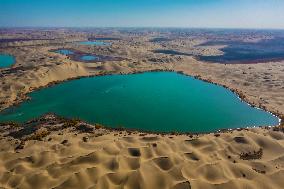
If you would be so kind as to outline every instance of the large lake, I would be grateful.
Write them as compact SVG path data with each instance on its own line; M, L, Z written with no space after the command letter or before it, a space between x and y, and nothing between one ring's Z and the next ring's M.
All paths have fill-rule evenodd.
M277 61L284 60L284 38L277 37L273 39L258 41L260 42L252 42L230 41L225 41L223 42L213 41L202 44L202 46L213 45L226 45L226 48L221 49L225 54L218 56L200 56L199 58L204 61L212 62L217 63L226 63L230 64L235 63L255 63L260 62Z
M0 54L0 68L7 68L12 66L15 62L15 58L13 56L6 54Z
M132 128L149 131L168 132L172 131L185 132L207 132L214 131L225 128L234 128L252 126L277 125L278 119L269 113L252 107L242 101L232 92L222 87L179 74L171 72L151 72L141 74L102 76L69 81L47 88L36 91L30 94L31 100L25 102L15 107L6 110L0 113L0 121L14 121L23 122L49 112L53 112L63 116L80 118L91 123L98 123L112 127L119 127Z

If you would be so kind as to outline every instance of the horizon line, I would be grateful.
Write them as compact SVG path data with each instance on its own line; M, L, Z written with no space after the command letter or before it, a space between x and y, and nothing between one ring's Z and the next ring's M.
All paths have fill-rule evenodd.
M235 30L239 29L240 30L284 30L284 28L270 28L252 27L210 27L198 27L180 26L0 26L0 29L17 28L59 28L71 28L69 29L76 28L87 28L85 29L92 28L98 28L96 29L103 28L122 28L120 29L127 28L135 28L159 29L226 29L231 30L229 29Z

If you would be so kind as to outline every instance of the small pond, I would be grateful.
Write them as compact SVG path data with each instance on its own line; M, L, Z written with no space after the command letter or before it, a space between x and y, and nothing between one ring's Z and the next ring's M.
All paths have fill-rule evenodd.
M68 56L71 60L88 63L100 62L109 61L119 61L123 60L123 58L117 57L107 56L101 55L97 55L93 53L82 52L82 51L71 49L58 49L56 50L51 50L51 52L55 52L60 54Z

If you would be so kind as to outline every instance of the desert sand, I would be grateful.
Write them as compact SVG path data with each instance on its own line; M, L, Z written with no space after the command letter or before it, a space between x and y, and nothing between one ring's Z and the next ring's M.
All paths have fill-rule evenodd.
M127 188L131 189L146 188L152 189L165 188L173 188L177 189L186 188L200 189L207 188L249 188L258 189L283 188L284 166L284 144L283 121L279 127L253 128L219 132L207 134L159 134L143 133L136 131L116 130L104 128L98 125L89 125L81 121L66 120L50 115L23 125L8 123L1 125L0 170L0 187L5 188ZM109 74L127 74L157 70L174 71L197 77L206 81L222 85L239 94L241 98L251 104L274 113L283 119L284 111L284 62L270 62L258 64L217 64L198 61L194 56L176 56L153 53L152 50L167 48L191 53L195 55L219 55L221 46L207 47L196 46L207 40L203 35L191 37L184 36L168 42L152 43L148 40L160 34L154 33L134 33L128 34L113 32L111 37L117 37L122 40L113 41L111 46L99 47L78 45L76 41L87 40L90 34L83 32L73 32L62 30L49 32L47 37L53 37L53 40L43 40L14 42L2 44L0 51L16 56L16 63L13 67L0 70L0 110L4 109L19 103L28 98L29 92L70 79ZM125 58L121 61L114 61L87 63L72 60L66 56L51 51L62 48L66 48L104 55L110 55ZM13 32L3 35L3 37L41 37L41 32L35 31L28 34L14 34ZM256 41L270 36L245 36L241 39Z
M52 115L47 115L46 117L21 127L10 125L1 128L0 167L0 185L4 188L88 188L119 188L164 189L171 188L178 189L201 188L242 188L263 189L282 188L284 184L283 178L284 174L284 136L283 129L279 131L279 128L255 128L222 132L218 133L194 135L157 134L143 133L135 131L109 130L98 125L94 126L78 121L58 119ZM29 133L28 129L31 124L35 125L36 130Z

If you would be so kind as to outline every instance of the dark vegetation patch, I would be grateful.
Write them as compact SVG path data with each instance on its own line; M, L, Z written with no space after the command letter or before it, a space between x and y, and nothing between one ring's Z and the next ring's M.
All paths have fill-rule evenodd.
M51 114L47 114L39 118L35 119L22 124L20 124L12 122L4 123L0 123L1 129L3 126L4 131L8 131L8 132L7 136L14 137L12 138L23 140L41 140L45 137L49 135L52 131L59 131L65 129L70 128L81 133L90 133L94 131L95 127L92 126L85 123L78 119L68 119Z
M66 120L65 120L63 124L63 128L68 128L77 126L77 124L81 121L78 119L68 119Z
M24 148L25 142L23 141L21 141L20 144L15 147L15 150L20 150Z
M41 141L42 139L50 134L50 132L46 130L39 130L29 136L24 139L27 140L37 140Z
M5 38L7 39L0 39L0 43L4 43L17 42L31 41L42 40L53 40L55 39L41 38L9 38L11 39Z
M92 133L94 131L94 127L86 124L80 124L75 128L79 131L85 133Z
M215 133L214 135L215 137L219 137L221 135L219 133Z
M155 149L157 147L157 143L153 143L152 145Z
M37 129L36 127L31 126L27 126L25 127L21 127L21 129L16 131L11 132L7 135L10 136L16 139L20 139L26 136L33 134Z
M95 129L99 129L103 128L103 125L99 124L95 124Z
M278 117L279 117L281 121L279 126L275 127L273 127L273 131L276 131L284 133L284 115L278 115Z
M240 155L240 159L245 160L250 160L261 159L263 155L263 149L261 148L257 151L249 152L245 153L241 153Z
M191 185L189 181L184 181L186 182L182 182L177 184L172 187L172 189L191 189Z
M20 126L20 124L15 122L9 121L10 122L6 122L0 123L0 127L3 127L8 125L12 128L19 128Z
M261 174L265 174L267 172L264 170L260 170L255 168L251 168L256 172Z
M246 144L248 143L247 139L244 137L234 137L234 141L237 143Z
M82 138L83 142L88 142L89 138L88 140L88 137L83 136L85 137Z
M187 56L191 56L193 55L189 53L185 53L174 50L164 49L159 49L151 51L154 53L166 54L169 55L178 55Z
M64 145L68 144L68 139L67 141L66 139L62 141L61 144Z
M5 77L3 76L11 74L16 73L23 72L29 70L31 70L35 68L34 66L19 66L17 67L12 67L8 69L2 70L1 71L0 77Z
M143 142L144 141L149 141L147 142L154 141L158 140L158 137L156 136L146 136L142 137Z

